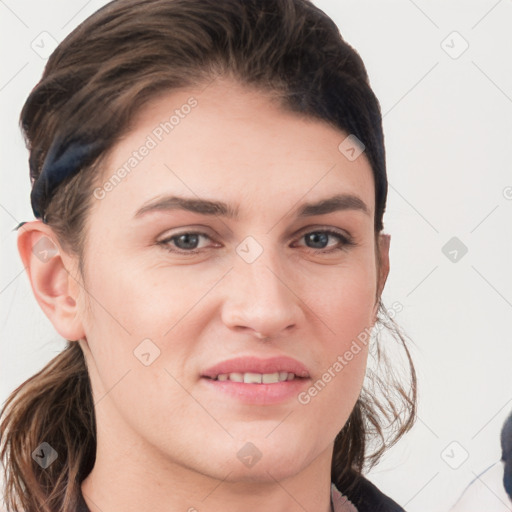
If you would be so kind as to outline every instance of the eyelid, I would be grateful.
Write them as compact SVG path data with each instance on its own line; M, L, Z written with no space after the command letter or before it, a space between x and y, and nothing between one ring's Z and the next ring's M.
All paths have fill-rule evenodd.
M298 240L308 233L317 232L325 232L333 236L337 236L343 239L340 243L344 246L349 246L356 245L356 241L350 232L345 229L331 225L325 225L320 224L316 225L309 225L302 228L293 233L292 237L294 241ZM315 248L310 248L306 246L306 248L315 251Z
M162 246L171 252L174 252L182 254L192 254L200 252L206 248L187 250L176 248L172 250L168 248L172 241L182 235L187 234L196 235L200 237L204 237L208 239L213 243L215 242L212 236L207 233L200 231L192 229L186 229L175 233L168 235L163 238L156 241L156 244Z
M335 233L348 239L353 239L352 235L347 231L343 229L328 225L314 225L312 226L307 226L299 230L295 233L294 237L301 236L308 233L312 232L321 231L327 231Z
M189 226L186 226L182 228L178 228L167 230L161 235L156 240L157 243L169 240L182 234L194 234L203 235L212 238L217 235L210 234L214 231L207 226L201 225L193 225Z
M349 240L353 240L352 235L347 231L336 227L325 225L315 225L311 226L307 226L300 229L291 235L294 239L310 232L319 231L329 231L344 237ZM209 229L205 226L190 226L182 229L176 228L180 230L175 233L168 234L157 239L156 243L166 242L182 234L194 234L203 235L211 239L215 236L210 234L207 232L201 230Z
M308 227L298 233L294 238L297 241L301 240L305 235L312 233L317 233L315 232L325 233L329 236L339 238L339 246L338 244L330 248L318 249L313 248L300 244L306 249L313 252L326 254L343 250L353 246L357 245L351 234L343 230L329 226L322 227Z

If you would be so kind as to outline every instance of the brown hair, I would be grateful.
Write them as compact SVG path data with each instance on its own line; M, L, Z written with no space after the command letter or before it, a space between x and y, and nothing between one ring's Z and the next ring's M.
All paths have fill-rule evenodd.
M102 140L101 148L90 156L89 163L67 178L38 208L64 248L83 258L87 229L87 215L93 200L93 190L108 152L127 133L144 104L162 92L190 86L203 86L218 77L230 76L277 98L284 109L322 120L361 139L372 168L375 187L375 237L381 232L387 192L382 123L379 104L373 93L361 57L342 38L334 22L307 0L174 0L116 0L99 9L61 42L49 59L41 79L29 96L19 117L30 156L30 176L36 183L52 143L65 134L76 139ZM80 491L80 484L94 466L96 445L94 405L86 363L79 343L70 339L64 351L10 394L1 412L1 456L6 472L5 503L9 510L56 512L74 510ZM377 297L379 303L378 322L390 331L405 355L407 379L405 383L393 371L379 340L372 349L378 371L369 373L369 384L364 388L347 422L335 440L331 479L342 491L351 488L365 467L373 467L387 448L412 427L416 412L416 375L404 335ZM30 455L41 442L47 442L59 453L55 462L43 470Z

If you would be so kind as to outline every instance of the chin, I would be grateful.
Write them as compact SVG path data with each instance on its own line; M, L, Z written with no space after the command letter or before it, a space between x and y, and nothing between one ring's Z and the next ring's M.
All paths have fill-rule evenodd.
M229 473L228 481L263 483L268 482L273 484L277 480L285 479L302 470L315 456L307 457L308 452L304 443L298 442L292 442L289 437L278 442L271 443L267 439L257 439L253 442L247 441L241 444L241 448L237 450L235 457L230 457L226 462L226 471L224 475Z
M264 462L265 461L261 460L251 468L241 467L241 464L231 464L231 471L226 479L229 482L248 483L246 484L254 483L261 484L268 483L273 484L277 481L284 480L296 474L303 468L302 465L291 464L283 462L282 458L278 456Z

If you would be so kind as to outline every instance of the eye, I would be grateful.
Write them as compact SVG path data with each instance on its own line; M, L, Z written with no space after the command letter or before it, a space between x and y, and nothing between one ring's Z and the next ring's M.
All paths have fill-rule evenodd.
M158 244L163 246L167 251L183 254L196 254L203 248L196 248L201 238L211 239L206 233L196 232L182 232L157 242ZM178 248L180 250L175 250L173 246Z
M342 250L348 246L356 245L350 237L332 229L320 229L308 232L299 237L305 239L309 249L322 253L329 253ZM176 234L157 242L157 244L163 246L167 251L180 254L197 254L205 247L198 247L201 238L211 240L210 236L201 232L188 231ZM325 249L328 244L329 238L335 238L339 242L329 249Z
M341 250L348 246L356 245L351 238L337 231L330 229L319 229L319 230L307 232L300 237L300 239L305 239L307 244L312 244L307 247L314 250L323 253L329 253ZM329 238L337 238L339 242L329 249L325 249L328 243Z

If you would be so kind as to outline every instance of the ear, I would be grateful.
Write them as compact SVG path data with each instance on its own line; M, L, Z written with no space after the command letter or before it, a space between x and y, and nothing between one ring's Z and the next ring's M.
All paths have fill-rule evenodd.
M374 310L374 324L375 322L380 300L389 272L390 267L389 258L389 252L391 235L387 234L379 234L377 241L376 253L377 259L377 281L376 302Z
M80 290L80 286L78 282L76 259L65 253L59 245L56 237L51 228L40 220L24 223L19 229L17 244L18 250L29 278L34 295L38 303L59 334L68 340L74 341L86 337L83 328L78 308L78 297Z

